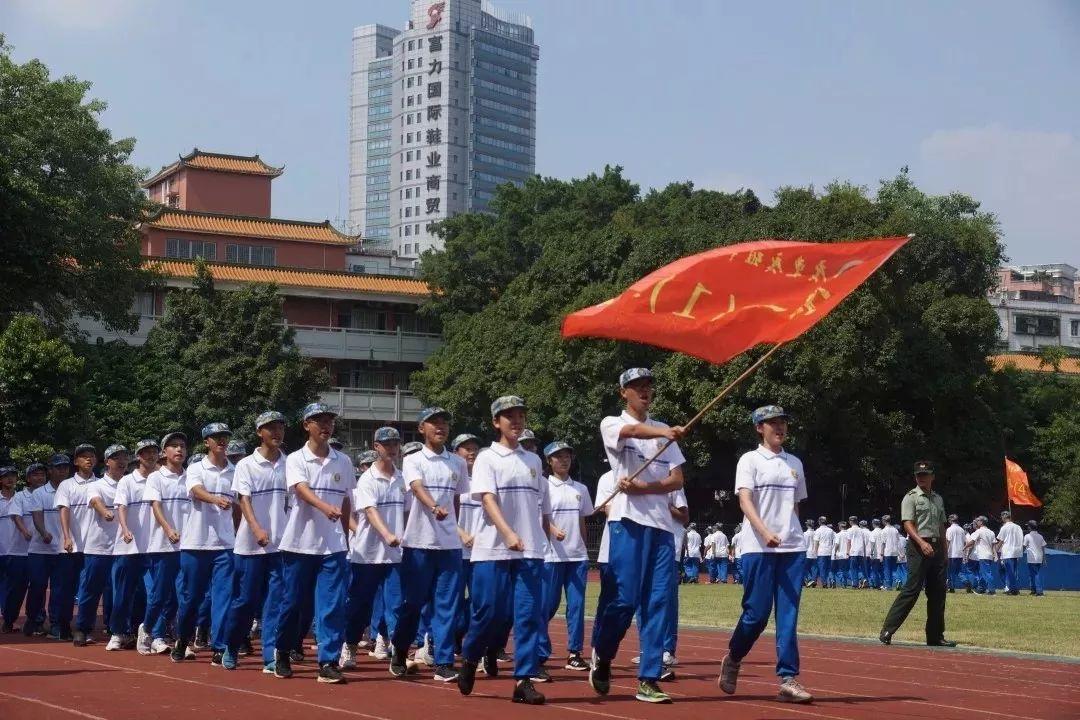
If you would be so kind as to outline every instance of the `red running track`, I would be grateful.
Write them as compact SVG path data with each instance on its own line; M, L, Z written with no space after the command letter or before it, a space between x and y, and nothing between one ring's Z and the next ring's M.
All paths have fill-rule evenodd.
M364 657L345 686L316 684L314 663L294 664L295 678L285 681L262 674L258 657L243 658L237 672L209 666L208 652L196 659L176 666L165 656L141 656L132 651L106 653L101 643L85 648L15 635L0 636L0 718L7 720L144 720L148 717L257 718L264 720L311 718L377 720L441 720L440 715L481 720L588 718L627 720L685 717L687 713L726 720L874 719L1061 720L1080 718L1080 663L900 645L891 647L846 641L802 639L802 683L816 695L812 706L775 703L774 646L772 636L764 636L744 663L736 696L724 696L714 684L727 639L726 632L685 628L680 632L678 679L665 685L676 704L660 707L635 701L634 667L628 662L637 644L633 629L616 663L612 695L598 699L587 685L585 673L561 670L562 662L549 664L555 682L537 687L548 696L546 707L526 707L509 703L513 680L509 676L489 679L479 674L474 695L462 698L454 685L436 682L426 670L412 680L391 679L383 662ZM564 647L565 633L558 618L551 626L557 654Z

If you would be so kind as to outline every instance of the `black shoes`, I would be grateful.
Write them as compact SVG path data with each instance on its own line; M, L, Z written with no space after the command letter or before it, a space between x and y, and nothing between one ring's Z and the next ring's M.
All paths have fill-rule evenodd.
M477 664L466 659L463 659L456 680L460 694L466 696L470 695L474 687Z
M670 681L674 680L676 676L675 672L671 666L667 665L663 665L662 668L661 673L658 679L660 681Z
M441 664L435 666L434 673L434 679L444 682L453 682L457 680L458 674L451 665Z
M608 660L602 660L594 657L592 667L589 674L589 684L598 695L605 696L610 692L611 670L611 662Z
M533 682L540 683L544 683L551 682L552 679L545 665L542 664L537 671L531 678Z
M956 647L957 643L943 637L935 641L927 641L927 646L938 647Z
M293 662L301 663L305 661L305 656L304 652L300 649L294 649L289 651L288 656L292 663Z
M892 632L885 629L882 629L879 635L879 641L886 645L891 645Z
M588 663L583 659L579 653L575 653L570 655L564 668L569 670L580 671L587 671L590 669Z
M482 659L481 664L481 668L488 677L498 677L498 651L489 651Z
M210 664L213 666L223 666L223 652L216 650L212 652Z
M515 703L534 705L541 705L545 703L545 697L535 689L531 680L527 678L516 682L513 693L512 700Z
M279 651L275 652L274 674L276 678L284 679L291 678L292 674L290 653Z
M320 665L317 680L318 683L335 684L342 684L346 683L346 678L338 667L336 663L324 663Z
M170 660L175 663L180 663L184 661L186 657L187 648L188 644L186 640L182 639L178 639L170 652Z

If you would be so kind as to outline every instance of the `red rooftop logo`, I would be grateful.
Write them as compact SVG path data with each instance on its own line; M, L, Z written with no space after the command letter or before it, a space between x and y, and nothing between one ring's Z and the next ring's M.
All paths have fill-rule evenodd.
M430 30L435 28L441 21L446 4L445 2L439 2L429 6L427 12L429 21L426 27Z

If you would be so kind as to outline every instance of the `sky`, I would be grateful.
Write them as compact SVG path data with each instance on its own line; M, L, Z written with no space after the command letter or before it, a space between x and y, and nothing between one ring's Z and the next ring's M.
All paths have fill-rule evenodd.
M906 166L917 185L930 193L965 192L998 217L1011 263L1080 262L1080 2L980 0L877 2L834 0L741 2L705 0L494 0L497 6L531 15L541 56L538 73L537 172L568 180L618 164L643 190L689 179L700 187L727 190L750 188L767 200L780 185L816 186L843 179L873 189ZM71 74L94 83L90 94L109 103L102 119L116 137L136 137L135 164L155 170L193 148L260 156L287 172L274 182L274 216L315 220L347 217L349 72L352 27L372 23L403 27L409 0L0 0L0 28L18 61L39 58L57 75Z

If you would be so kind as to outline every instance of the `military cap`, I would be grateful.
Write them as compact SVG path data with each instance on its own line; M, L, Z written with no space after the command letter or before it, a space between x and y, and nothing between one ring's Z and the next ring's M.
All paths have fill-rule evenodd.
M380 443L395 442L393 441L400 442L401 438L400 434L396 428L385 426L377 429L374 434L374 442Z
M620 388L624 388L631 383L640 379L653 379L654 375L649 368L638 367L625 370L619 377Z
M526 409L526 403L520 396L503 396L496 399L490 406L491 414L493 419L497 417L500 413L516 408Z
M266 425L277 422L285 423L285 418L283 414L277 411L269 410L258 415L255 421L255 427L257 431Z
M445 416L448 420L452 420L452 414L447 410L441 407L435 406L422 409L418 414L417 423L421 424L434 418L440 416Z
M768 405L757 408L751 415L751 420L754 425L776 418L784 418L788 420L792 419L790 415L781 407L777 405Z
M934 466L932 462L924 460L920 460L915 463L914 468L914 475L927 474L934 474L935 472Z
M306 421L321 415L329 415L337 417L338 413L333 410L326 404L319 402L314 402L305 406L301 413L302 421Z
M212 422L203 427L201 431L201 436L203 440L218 435L227 435L231 436L232 432L229 428L227 424L220 422Z
M469 433L462 433L455 437L451 443L451 448L454 452L463 444L470 441L475 442L479 445L480 441L477 436Z
M573 448L568 443L560 441L555 441L545 446L543 450L544 457L549 457L554 454L563 450L568 450L572 452Z
M107 460L119 453L129 453L129 451L123 444L112 444L106 448L103 455L103 459Z

